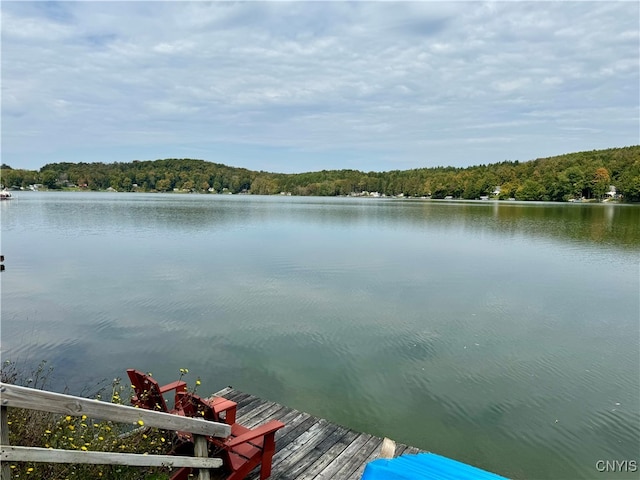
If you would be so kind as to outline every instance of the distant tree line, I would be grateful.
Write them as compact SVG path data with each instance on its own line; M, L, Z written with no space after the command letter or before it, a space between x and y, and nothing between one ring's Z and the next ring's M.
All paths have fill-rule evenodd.
M38 183L49 189L75 188L91 190L114 189L118 191L169 192L247 193L265 195L288 193L296 195L333 196L357 194L368 192L389 196L401 195L415 197L478 199L487 196L503 199L557 201L567 201L574 198L601 199L613 184L624 201L640 202L640 145L621 148L580 152L522 162L512 161L463 168L441 167L381 172L363 172L355 170L328 170L297 174L287 174L248 170L195 159L169 159L123 163L54 163L45 165L38 171L15 169L3 164L0 170L0 182L8 187L25 187Z

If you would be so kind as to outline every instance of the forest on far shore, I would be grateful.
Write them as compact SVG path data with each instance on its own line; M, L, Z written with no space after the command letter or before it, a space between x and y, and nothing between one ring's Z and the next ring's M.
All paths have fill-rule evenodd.
M452 167L438 167L380 172L364 172L356 170L326 170L306 173L288 174L249 170L196 159L169 159L108 163L53 163L45 165L38 171L16 169L3 164L0 169L0 181L6 188L71 189L155 192L242 193L266 195L281 194L321 196L367 195L474 199L485 198L550 201L568 201L581 198L600 200L610 195L610 187L614 186L619 199L626 202L640 202L640 145L634 146L579 152L521 162L517 160L462 168Z

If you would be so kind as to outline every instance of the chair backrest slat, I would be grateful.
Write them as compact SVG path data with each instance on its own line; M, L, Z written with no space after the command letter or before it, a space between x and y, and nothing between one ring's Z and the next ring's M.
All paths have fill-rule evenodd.
M147 409L165 412L169 412L164 398L161 392L160 385L151 377L135 369L128 369L127 373L130 379L136 395L132 399L132 403L136 406Z

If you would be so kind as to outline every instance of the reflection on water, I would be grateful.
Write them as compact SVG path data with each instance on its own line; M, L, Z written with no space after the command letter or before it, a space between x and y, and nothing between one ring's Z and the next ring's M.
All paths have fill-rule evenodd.
M2 247L7 267L2 279L2 355L27 364L44 358L56 367L55 387L77 390L101 378L121 377L128 366L150 371L161 381L175 380L179 368L189 368L210 391L229 385L370 433L387 436L516 478L601 478L594 465L598 459L637 459L639 447L639 295L640 207L621 205L574 205L318 198L127 194L18 193L14 201L1 203Z

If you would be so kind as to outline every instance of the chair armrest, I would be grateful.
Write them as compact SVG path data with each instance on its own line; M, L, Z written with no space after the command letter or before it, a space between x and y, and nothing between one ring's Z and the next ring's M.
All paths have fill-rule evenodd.
M271 434L275 434L276 431L285 426L285 424L277 420L271 420L271 421L261 426L251 430L236 437L228 439L223 443L228 447L233 447L242 444L260 437L265 437Z
M165 393L168 391L176 389L176 392L182 391L186 391L186 385L187 385L185 381L181 381L179 380L160 387L160 393Z
M214 397L204 400L213 410L217 419L221 413L225 411L226 415L224 421L224 422L230 425L234 424L236 420L237 404L236 402L227 399L223 397Z

